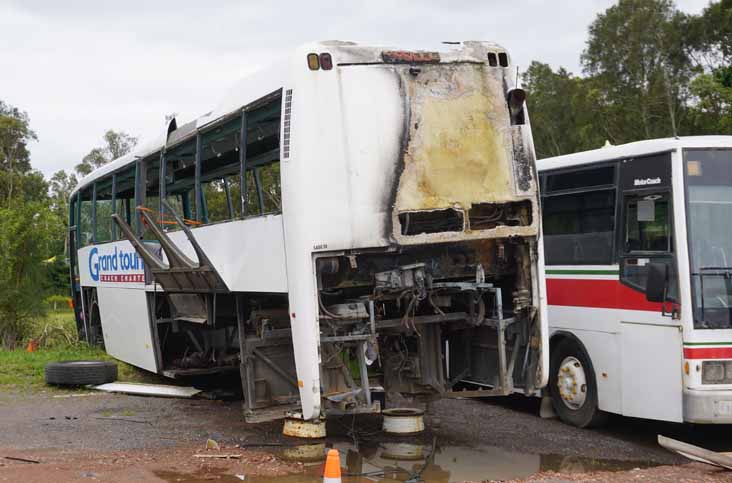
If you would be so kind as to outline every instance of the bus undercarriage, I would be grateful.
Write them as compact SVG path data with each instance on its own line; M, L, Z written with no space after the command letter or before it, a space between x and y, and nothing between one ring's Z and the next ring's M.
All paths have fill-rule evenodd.
M322 406L326 414L379 412L382 401L392 407L421 405L439 397L506 395L521 387L528 394L534 393L541 343L532 283L537 248L532 240L520 236L384 249L315 254L313 261L318 290L320 344L319 349ZM290 323L287 294L230 293L182 220L178 220L199 260L188 259L146 213L142 213L166 257L140 242L122 219L114 219L143 259L151 276L165 291L148 293L156 356L163 375L178 377L240 371L245 410L250 421L280 417L298 405L299 390Z

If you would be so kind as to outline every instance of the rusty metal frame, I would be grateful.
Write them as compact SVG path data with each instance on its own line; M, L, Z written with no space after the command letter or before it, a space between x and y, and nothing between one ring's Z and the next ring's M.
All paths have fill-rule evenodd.
M292 342L291 336L291 332L278 334L278 336L262 338L254 337L245 337L245 326L247 321L238 316L239 337L241 360L240 371L244 393L244 403L246 411L250 413L262 408L257 406L256 391L255 370L253 362L255 359L259 359L295 389L299 399L299 390L298 383L292 379L285 369L257 349L261 347L266 347L287 345Z
M246 169L248 133L248 122L246 110L242 110L241 119L239 151L239 170L241 217L245 217L247 215L248 205L248 195L246 187Z
M116 173L112 175L112 188L111 186L112 194L111 198L112 202L112 213L115 214L117 213L117 175ZM117 227L116 223L112 222L111 225L111 233L112 241L117 241Z
M197 132L196 139L194 169L195 170L194 181L194 197L195 221L202 221L202 191L201 186L202 140L201 134Z
M97 183L95 182L92 186L91 212L92 241L92 244L96 244L97 232L96 219L97 187Z

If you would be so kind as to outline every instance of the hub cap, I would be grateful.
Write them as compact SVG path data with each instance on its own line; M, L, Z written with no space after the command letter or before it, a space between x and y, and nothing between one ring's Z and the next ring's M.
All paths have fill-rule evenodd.
M572 410L578 410L584 405L587 395L587 383L585 371L577 358L571 356L565 358L562 362L558 370L557 385L560 397L565 405Z

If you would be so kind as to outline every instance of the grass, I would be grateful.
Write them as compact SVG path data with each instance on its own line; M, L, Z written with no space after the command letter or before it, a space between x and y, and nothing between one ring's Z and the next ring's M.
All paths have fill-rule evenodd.
M48 362L71 360L115 360L101 349L89 346L85 343L75 341L75 327L72 311L51 312L34 327L34 339L39 340L41 346L34 352L27 352L25 347L12 350L0 350L0 393L7 391L22 391L47 389L62 390L45 384L45 367ZM137 382L156 382L156 376L117 360L120 381Z

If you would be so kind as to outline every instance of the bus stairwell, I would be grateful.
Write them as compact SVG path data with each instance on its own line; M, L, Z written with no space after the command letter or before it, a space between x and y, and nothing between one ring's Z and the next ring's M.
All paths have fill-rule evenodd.
M172 311L172 319L198 323L204 323L215 320L214 305L212 295L218 293L229 293L225 283L216 271L191 232L180 217L163 201L165 208L175 217L175 221L187 237L196 255L197 262L193 261L180 250L164 231L160 229L146 210L138 208L138 211L147 225L151 233L158 241L167 259L167 263L151 251L134 233L131 227L116 214L112 215L113 220L144 261L156 283L160 284L165 292Z

